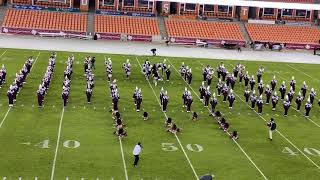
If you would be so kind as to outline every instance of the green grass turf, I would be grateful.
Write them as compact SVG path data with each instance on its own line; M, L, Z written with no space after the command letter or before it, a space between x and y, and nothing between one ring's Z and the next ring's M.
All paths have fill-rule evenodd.
M195 93L190 89L173 68L170 82L160 82L158 86L152 89L142 75L138 61L142 64L146 58L154 63L162 61L164 57L144 57L67 52L58 52L55 70L49 91L45 98L45 106L42 110L37 107L36 91L42 79L46 69L50 52L42 50L24 87L18 97L15 106L8 112L6 92L13 80L17 71L21 68L26 58L31 55L37 57L39 51L5 49L1 49L0 54L7 51L0 59L0 63L6 65L8 74L6 83L0 91L0 121L8 113L0 130L0 179L6 176L7 180L22 178L23 179L50 179L53 165L62 110L61 89L67 55L75 54L74 74L72 75L70 102L63 114L61 134L55 167L54 179L106 179L125 179L125 175L119 141L113 134L113 120L110 112L111 104L109 86L106 80L104 62L104 57L111 57L113 61L113 77L117 79L121 98L119 103L120 111L125 122L128 135L122 142L126 166L129 179L138 180L142 179L175 180L195 179L195 176L178 142L179 139L197 175L214 174L217 179L263 179L263 177L248 159L239 147L245 152L268 179L320 179L320 170L310 160L319 165L320 159L319 127L315 125L320 123L320 114L317 99L312 109L310 118L314 123L306 119L292 108L295 104L290 109L288 118L283 117L282 101L279 102L276 112L271 112L271 105L265 105L262 117L259 116L242 101L244 85L237 82L235 92L237 94L234 109L230 111L220 97L217 109L221 111L231 124L231 130L237 130L241 136L238 142L239 146L228 137L224 132L219 129L214 119L208 115L208 110L204 108ZM284 80L288 83L292 76L296 77L298 90L305 79L309 86L318 89L319 84L318 73L319 65L260 62L252 62L246 61L241 63L245 65L250 74L255 74L260 64L265 67L264 82L269 83L273 75L277 75L278 85ZM177 70L183 61L193 70L193 81L191 87L198 95L198 88L202 80L202 64L217 67L221 60L177 58L166 58ZM93 55L97 58L95 74L95 86L93 94L92 104L87 104L85 94L85 78L83 74L83 58L88 55ZM162 86L169 92L170 100L167 115L172 118L183 131L177 137L165 131L164 123L165 115L161 112L157 99ZM191 115L182 108L181 96L185 87L191 90L194 100L192 110L198 112L200 121L196 122L191 122ZM142 88L143 99L142 108L149 113L150 117L149 121L143 121L140 113L135 112L132 96L135 86ZM268 120L274 116L278 125L278 129L282 136L275 132L272 143L267 139L268 131L264 119ZM143 143L143 149L138 167L132 167L133 160L132 153L134 145L139 141ZM128 57L132 65L132 74L129 80L125 79L122 64ZM70 147L75 140L81 143L79 148L66 148L63 143L71 139ZM237 61L224 60L227 69L231 72ZM172 145L178 149L175 151L165 151L162 145ZM217 80L215 77L211 91L215 91ZM200 145L204 150L199 153L195 144ZM192 144L194 151L188 150L187 144ZM46 139L48 144L47 148L42 144ZM283 151L286 147L294 152Z

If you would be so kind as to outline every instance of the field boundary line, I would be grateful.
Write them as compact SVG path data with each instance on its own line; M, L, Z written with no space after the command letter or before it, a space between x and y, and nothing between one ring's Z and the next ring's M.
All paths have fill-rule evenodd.
M121 152L122 158L124 169L125 175L125 179L128 180L128 177L126 163L125 161L123 149L122 142L121 138L119 136L119 140Z
M181 143L181 142L175 132L175 136L185 156L193 172L193 173L197 180L199 179L199 177L196 172L190 160L183 147ZM159 105L161 108L161 104L151 84L149 80L150 79L146 79L149 85L153 92L153 94L154 94ZM139 65L141 69L140 69L141 71L142 67L137 57L135 58ZM166 113L162 111L164 114L167 120L168 117Z
M320 170L320 166L317 164L302 151L295 145L286 137L278 130L276 129L275 131L281 136L295 148L307 159L315 166ZM245 104L249 107L250 107L243 99L234 92L235 95ZM257 115L263 120L266 122L268 121L262 116L258 114L256 110L253 110L255 113ZM230 65L228 66L232 66L233 65L227 62ZM201 64L200 61L199 63ZM217 78L215 75L214 76Z
M241 146L236 140L232 139L233 141L243 153L246 157L256 169L261 174L265 180L267 180L268 179L260 169L254 162L249 155L245 152ZM183 77L180 76L182 80L186 83L193 92L199 99L200 100L202 99L199 96L194 90L183 78ZM178 74L179 75L180 75L178 71L168 58L167 59L168 61L174 69ZM211 113L210 109L207 107L206 109ZM229 134L231 133L227 132L229 136L231 135Z
M304 117L307 119L315 125L320 128L320 125L312 120L312 119L308 117ZM299 111L295 108L291 108L293 109L297 112L302 115L305 115ZM287 80L284 78L278 73L278 77L279 77L284 80Z
M6 54L7 50L7 48L0 56L1 59L3 55Z
M307 76L318 81L320 81L318 79L314 78L306 73L288 64L287 65L287 66L297 71L302 73Z
M39 52L30 70L30 72L32 72L33 68L35 65L41 53L40 50Z
M56 161L58 153L59 146L61 134L62 126L63 119L65 110L64 106L61 113L61 115L60 120L58 133L57 137L57 141L56 146L55 153L52 165L51 178L49 179L54 180L54 176L55 170Z
M7 116L8 116L8 114L10 111L12 107L9 107L9 109L7 111L0 124L0 128L1 128L4 122L5 121Z

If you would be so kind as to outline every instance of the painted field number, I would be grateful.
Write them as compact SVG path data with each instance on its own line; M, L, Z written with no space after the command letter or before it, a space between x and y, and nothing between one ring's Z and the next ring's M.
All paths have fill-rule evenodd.
M80 147L80 142L75 140L66 140L63 144L64 147L66 148L75 149L79 147ZM45 140L44 140L34 145L34 146L38 147L42 149L46 149L50 148L49 142L51 142L47 139Z
M312 148L307 148L307 147L303 149L304 152L310 155L315 156L320 156L320 151L318 149ZM285 147L282 151L282 153L285 153L289 155L294 156L299 155L299 152L296 152L292 150L288 147Z
M162 143L162 150L165 151L171 152L173 151L177 151L179 148L174 145L174 143ZM187 144L186 147L189 151L196 152L202 152L204 150L202 146L198 144Z

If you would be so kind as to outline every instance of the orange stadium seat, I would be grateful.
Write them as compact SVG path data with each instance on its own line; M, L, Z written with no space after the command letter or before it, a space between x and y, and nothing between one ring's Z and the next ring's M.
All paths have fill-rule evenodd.
M23 28L30 29L35 29L54 30L65 31L86 32L87 28L87 16L84 14L76 14L60 12L37 11L27 10L19 10L9 9L6 14L3 25L5 27Z
M227 40L231 40L244 41L244 38L240 30L240 26L238 24L234 23L213 22L197 21L190 21L180 20L166 19L165 23L169 37L174 37L195 38L206 39Z
M315 27L311 27L291 26L275 25L253 24L247 24L246 27L249 34L249 35L253 41L269 42L282 43L318 43L320 38L320 30Z
M117 33L121 34L140 35L148 35L150 36L155 35L159 35L160 31L157 22L158 21L154 18L138 18L132 17L118 16L114 16L96 15L95 18L95 32L100 33Z

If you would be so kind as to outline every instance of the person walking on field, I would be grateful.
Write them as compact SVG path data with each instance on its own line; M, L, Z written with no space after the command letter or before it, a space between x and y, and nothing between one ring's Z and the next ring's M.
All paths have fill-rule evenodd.
M276 123L275 123L273 118L272 117L267 125L269 130L269 138L271 142L272 140L273 131L276 130Z
M134 167L136 167L138 165L139 157L140 154L142 149L142 146L140 142L137 143L139 144L136 144L133 151L134 159Z

